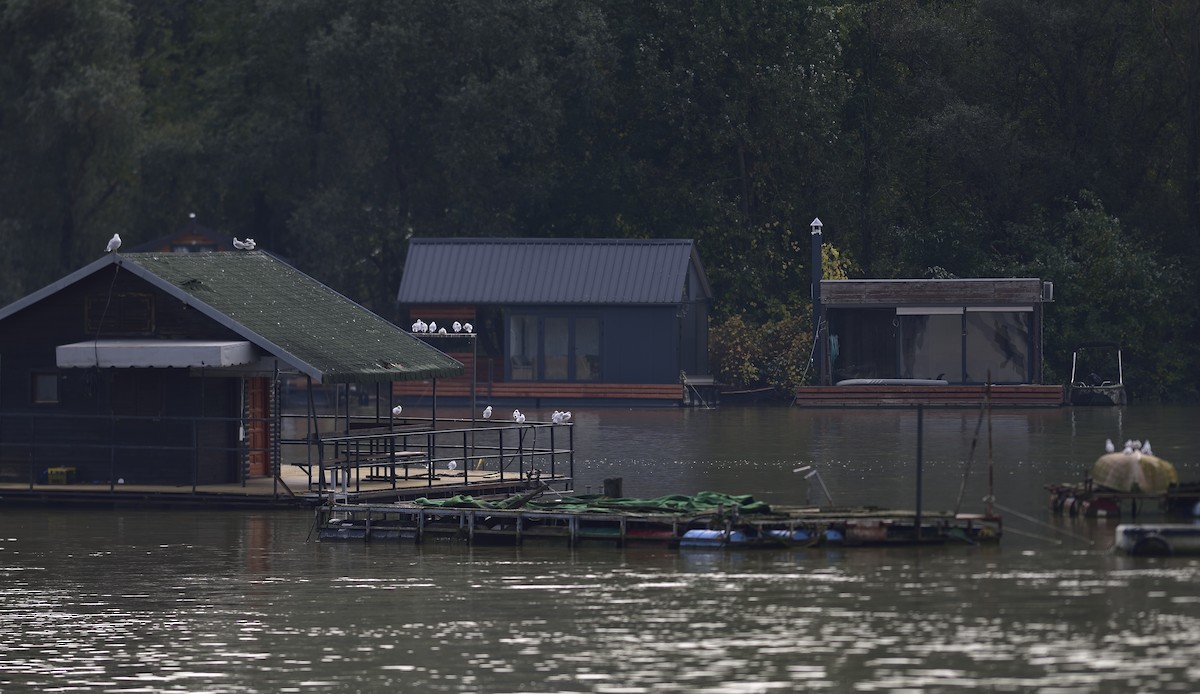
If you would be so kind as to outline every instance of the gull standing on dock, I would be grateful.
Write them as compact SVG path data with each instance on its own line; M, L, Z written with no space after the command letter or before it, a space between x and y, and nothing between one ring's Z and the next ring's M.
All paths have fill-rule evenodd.
M394 417L398 417L402 414L403 409L401 405L397 405L392 408L392 414Z
M485 420L491 418L493 410L489 404L483 411L482 415Z

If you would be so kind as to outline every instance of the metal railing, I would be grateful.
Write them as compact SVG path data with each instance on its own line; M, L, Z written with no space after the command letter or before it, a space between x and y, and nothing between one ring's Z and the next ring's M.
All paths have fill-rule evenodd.
M396 489L402 484L409 487L417 480L432 488L437 481L450 480L465 487L519 482L523 480L568 481L574 479L574 444L573 425L541 422L498 424L482 420L409 418L357 433L328 434L309 438L315 448L316 460L309 467L309 488L347 492L361 492L363 482L386 482L385 488Z

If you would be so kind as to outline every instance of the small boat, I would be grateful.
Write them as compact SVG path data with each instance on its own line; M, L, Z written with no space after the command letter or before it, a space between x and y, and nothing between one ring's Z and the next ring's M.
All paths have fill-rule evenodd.
M1115 533L1115 548L1129 554L1145 556L1189 555L1200 554L1200 524L1122 524L1117 526Z
M1127 404L1127 397L1123 380L1123 363L1120 343L1109 341L1091 341L1078 344L1073 353L1070 382L1067 389L1069 405L1079 405L1122 406ZM1115 367L1115 381L1112 372Z

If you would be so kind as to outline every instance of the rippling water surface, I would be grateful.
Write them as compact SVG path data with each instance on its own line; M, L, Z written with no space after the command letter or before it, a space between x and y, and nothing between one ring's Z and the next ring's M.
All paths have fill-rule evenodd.
M990 476L1009 531L998 546L738 552L706 552L527 545L521 548L307 542L310 512L79 510L0 506L0 607L6 632L0 643L0 689L51 691L767 692L772 691L1192 692L1200 678L1200 560L1185 557L1129 558L1109 552L1114 524L1049 517L1043 484L1082 479L1107 439L1151 438L1157 454L1173 461L1185 479L1200 479L1198 408L995 411L976 439L977 411L928 411L923 419L924 506L978 510ZM815 463L837 504L914 505L917 440L915 412L727 408L709 411L576 411L579 489L599 488L605 478L621 477L627 495L648 496L708 489L752 494L776 504L799 503L816 494L791 469Z

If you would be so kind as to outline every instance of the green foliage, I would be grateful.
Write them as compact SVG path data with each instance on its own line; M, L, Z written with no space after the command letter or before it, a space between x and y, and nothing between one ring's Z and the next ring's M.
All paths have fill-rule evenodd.
M1136 3L876 0L872 2L756 0L452 0L207 0L10 0L0 3L0 238L10 250L0 261L0 303L12 300L92 259L115 230L131 245L174 231L195 211L200 221L232 236L249 236L360 302L389 314L411 235L695 238L714 290L714 350L729 362L729 381L793 387L810 348L793 322L808 320L809 219L824 219L826 277L967 277L1033 275L1055 282L1060 291L1046 319L1047 371L1059 377L1073 340L1109 336L1128 342L1132 386L1147 397L1192 395L1200 378L1200 321L1194 300L1200 256L1200 63L1194 35L1200 4L1183 0Z
M1045 344L1048 382L1066 382L1069 376L1071 352L1077 343L1093 340L1115 340L1124 346L1127 384L1134 397L1158 399L1173 391L1184 392L1189 388L1187 364L1195 361L1196 348L1179 339L1195 321L1195 308L1186 308L1186 287L1178 281L1184 270L1177 260L1166 257L1143 242L1142 236L1124 228L1119 220L1107 213L1095 195L1085 190L1077 200L1066 201L1060 217L1045 225L1051 232L1013 228L1014 235L1025 237L1038 233L1039 239L1024 238L1029 247L1039 249L1031 262L1010 269L1055 280L1055 303L1047 308Z
M813 375L809 366L812 344L811 321L807 315L789 313L776 320L757 325L747 323L743 317L736 315L713 325L710 331L710 353L715 375L720 383L737 388L754 388L770 386L782 393L792 393Z
M105 241L114 231L124 231L129 215L129 195L137 165L135 157L142 100L132 56L132 26L127 5L119 0L74 1L51 3L13 0L0 5L0 232L11 242L0 262L0 273L6 276L0 299L13 299L102 254Z

